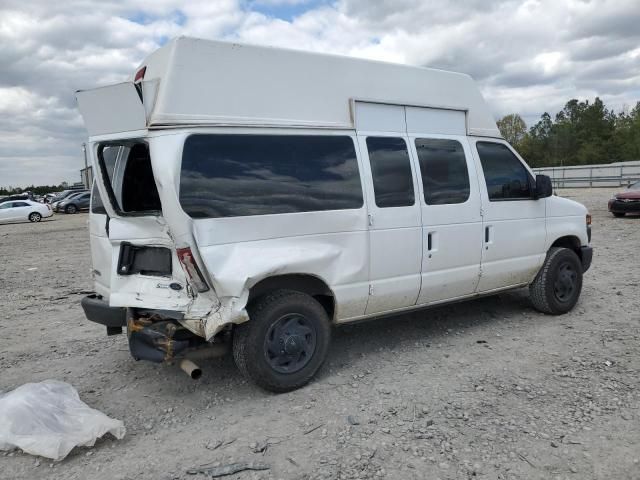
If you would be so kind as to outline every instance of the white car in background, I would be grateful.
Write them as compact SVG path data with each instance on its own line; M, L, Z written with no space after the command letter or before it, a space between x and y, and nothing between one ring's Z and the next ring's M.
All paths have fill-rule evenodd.
M53 211L49 205L27 200L13 200L0 203L0 223L19 222L23 221L38 222L43 218L49 217L53 215Z

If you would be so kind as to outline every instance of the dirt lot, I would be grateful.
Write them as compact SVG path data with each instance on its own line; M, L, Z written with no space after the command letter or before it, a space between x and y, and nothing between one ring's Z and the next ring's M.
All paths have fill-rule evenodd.
M391 478L395 479L532 478L611 479L640 478L640 261L640 217L615 219L605 211L612 190L568 190L563 193L586 204L594 216L594 265L585 278L582 298L574 311L559 318L534 312L524 291L336 329L327 365L312 384L291 394L269 395L241 378L229 356L203 363L203 379L194 382L175 367L134 361L129 355L125 336L107 337L103 328L85 320L79 302L85 291L92 289L86 215L59 215L41 224L0 225L0 390L7 391L27 382L56 379L74 384L87 404L124 421L128 433L122 441L106 438L93 449L77 449L60 464L14 451L0 457L0 478L131 479L191 479L186 470L204 464L257 461L271 465L270 471L239 473L233 479Z

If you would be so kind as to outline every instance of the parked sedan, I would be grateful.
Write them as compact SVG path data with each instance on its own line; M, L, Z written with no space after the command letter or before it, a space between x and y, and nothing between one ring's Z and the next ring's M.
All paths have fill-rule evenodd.
M640 181L632 184L626 189L614 195L614 197L608 203L608 210L616 217L621 217L628 213L633 213L640 214Z
M69 198L74 195L77 195L81 193L88 192L88 190L80 189L68 189L70 190L65 190L57 194L49 200L54 211L56 211L56 205L60 202Z
M79 191L75 192L72 192L62 197L63 198L57 197L58 198L53 200L51 204L53 211L57 213L64 210L60 208L60 206L63 202L73 198L74 197L78 196L83 193L85 193L85 191Z
M65 199L57 203L54 208L56 212L64 212L69 214L73 214L83 210L88 210L90 205L90 193L89 191L71 195Z
M0 203L0 223L20 222L21 221L39 222L43 218L49 217L53 214L51 206L28 200L19 200L17 201L7 201Z

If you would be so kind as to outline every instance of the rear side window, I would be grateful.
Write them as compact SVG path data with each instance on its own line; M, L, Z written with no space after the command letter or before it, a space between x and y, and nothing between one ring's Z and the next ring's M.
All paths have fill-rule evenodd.
M185 142L182 161L179 198L183 210L193 218L213 218L361 208L364 202L353 140L346 136L198 134L189 136Z
M106 186L111 200L115 208L121 213L137 214L157 212L161 210L161 205L153 174L149 152L148 145L142 142L117 142L99 146L98 155L103 179L109 179Z
M91 212L97 214L105 214L107 213L104 207L96 182L94 181L91 194Z
M403 138L389 137L368 137L366 141L371 167L376 205L380 208L409 206L414 205L415 201L412 172L406 143Z
M481 161L490 202L491 201L527 199L532 199L531 177L524 166L505 144L490 142L477 142L476 147Z
M463 148L459 141L446 139L421 139L417 138L415 144L420 165L425 201L429 205L456 204L465 202L469 199L470 189L469 176Z
M28 203L24 202L13 202L12 208L22 207L28 207L29 205Z

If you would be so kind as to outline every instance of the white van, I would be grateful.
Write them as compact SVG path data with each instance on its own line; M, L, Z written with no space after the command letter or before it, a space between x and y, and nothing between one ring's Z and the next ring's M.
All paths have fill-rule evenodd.
M590 218L584 205L552 195L550 179L534 173L502 137L474 81L464 74L341 57L178 37L148 57L129 82L80 92L76 95L89 135L88 151L96 173L90 227L96 294L82 301L88 319L106 325L109 333L119 333L126 325L132 356L158 362L171 360L209 342L230 341L238 368L265 390L285 391L301 387L313 377L327 356L331 326L529 286L534 307L548 314L563 314L575 306L581 290L582 276L591 264Z

